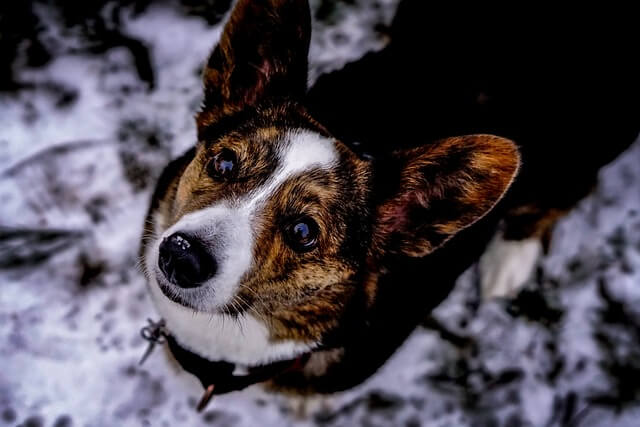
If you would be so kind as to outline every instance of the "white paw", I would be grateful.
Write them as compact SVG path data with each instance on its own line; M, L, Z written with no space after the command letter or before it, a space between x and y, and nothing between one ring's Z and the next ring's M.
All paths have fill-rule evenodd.
M292 412L295 418L299 421L305 421L311 419L315 414L322 413L332 413L333 411L332 398L327 395L306 395L304 396L291 396L287 398L287 405Z
M479 262L481 281L481 287L482 297L484 301L494 298L515 296L533 273L536 263L542 251L542 245L540 239L535 237L522 240L504 240L499 232L493 238Z

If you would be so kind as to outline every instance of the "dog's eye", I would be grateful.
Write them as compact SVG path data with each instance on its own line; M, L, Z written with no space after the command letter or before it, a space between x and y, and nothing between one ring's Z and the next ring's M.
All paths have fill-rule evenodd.
M306 252L314 249L317 243L318 231L318 225L314 220L308 217L300 217L285 226L284 233L288 245L298 252Z
M210 176L215 179L224 180L228 180L235 174L237 167L237 156L231 149L224 148L210 161L207 168Z

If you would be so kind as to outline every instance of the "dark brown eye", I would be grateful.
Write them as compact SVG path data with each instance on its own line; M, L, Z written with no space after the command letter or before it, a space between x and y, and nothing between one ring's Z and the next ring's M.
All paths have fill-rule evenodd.
M222 180L227 180L231 178L235 175L237 168L237 156L231 149L224 148L210 161L207 168L210 176L215 179Z
M287 244L293 249L298 252L307 252L312 250L316 247L319 228L316 222L312 219L308 217L300 217L287 224L284 229L284 233Z

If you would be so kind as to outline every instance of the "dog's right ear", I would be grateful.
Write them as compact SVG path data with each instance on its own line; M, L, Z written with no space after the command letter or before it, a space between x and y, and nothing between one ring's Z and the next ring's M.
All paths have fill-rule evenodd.
M254 106L264 99L272 97L302 97L307 90L308 54L311 31L311 21L308 0L239 0L234 8L221 36L220 41L205 65L203 76L205 92L203 108L198 117L198 125L205 125L223 116L240 110L248 106Z

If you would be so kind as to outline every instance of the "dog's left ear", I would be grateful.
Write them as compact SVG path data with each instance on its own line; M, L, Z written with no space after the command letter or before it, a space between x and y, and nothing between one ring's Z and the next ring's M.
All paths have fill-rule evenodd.
M395 153L390 163L381 165L380 190L382 194L379 199L374 226L374 249L380 253L397 253L417 257L426 255L443 244L461 230L469 226L484 216L502 197L511 184L519 168L520 158L516 145L510 140L490 135L470 135L441 140L429 145Z
M311 23L308 0L239 0L235 6L221 36L220 41L205 65L203 76L205 91L203 113L218 116L234 112L248 106L252 106L269 97L302 97L307 90L308 58L311 29Z

